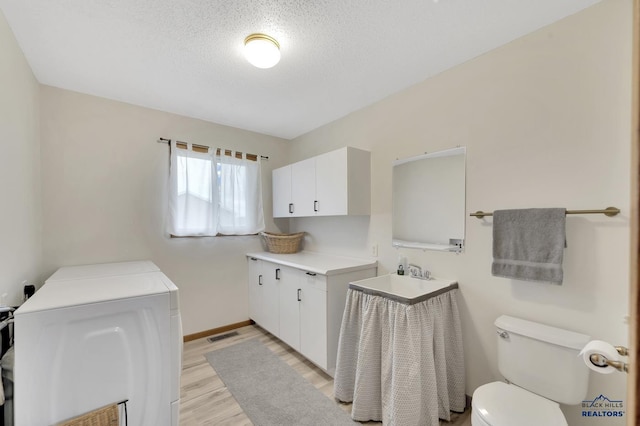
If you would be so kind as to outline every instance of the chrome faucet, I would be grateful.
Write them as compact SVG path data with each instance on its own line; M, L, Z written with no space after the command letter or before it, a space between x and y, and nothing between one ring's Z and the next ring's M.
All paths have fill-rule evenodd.
M430 272L427 270L423 270L421 267L414 264L410 264L408 265L409 273L410 277L426 280L430 280Z

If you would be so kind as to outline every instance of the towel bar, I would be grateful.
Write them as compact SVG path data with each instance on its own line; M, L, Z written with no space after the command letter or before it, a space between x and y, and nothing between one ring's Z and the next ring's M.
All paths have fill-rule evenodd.
M610 217L614 216L620 213L620 209L613 207L607 207L606 209L596 210L567 210L565 214L603 214ZM493 216L493 213L491 212L476 211L475 213L470 213L470 216L476 217L480 219L486 216Z

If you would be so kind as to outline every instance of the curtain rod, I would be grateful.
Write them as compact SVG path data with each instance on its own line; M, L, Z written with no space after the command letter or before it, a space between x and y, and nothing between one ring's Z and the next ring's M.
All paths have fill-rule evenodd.
M614 216L620 213L620 209L613 207L607 207L606 209L596 210L567 210L565 214L603 214L610 217ZM478 211L474 213L470 213L470 215L478 218L482 218L486 216L493 216L492 212Z
M171 140L171 139L164 138L160 137L157 141L157 143L161 143L170 144ZM211 147L206 145L192 144L192 146L197 148L204 149L214 149ZM259 155L260 158L265 160L269 160L269 156ZM219 150L227 152L231 152L232 150L220 148L216 148ZM176 143L188 144L186 143L188 142L181 141L177 141L176 139ZM258 155L254 154L244 153L248 155L253 155L257 157Z

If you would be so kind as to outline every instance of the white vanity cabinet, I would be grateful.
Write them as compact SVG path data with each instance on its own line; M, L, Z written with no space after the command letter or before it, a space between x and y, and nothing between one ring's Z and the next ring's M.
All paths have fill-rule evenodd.
M273 217L296 217L346 215L365 215L370 214L370 152L350 147L346 147L277 169L272 172L273 198Z
M377 276L377 261L356 259L309 252L302 252L294 254L261 253L247 253L249 273L249 310L250 318L331 375L334 375L339 334L349 282ZM277 326L274 326L274 314L277 310ZM276 289L277 299L269 291ZM268 275L272 275L273 282L269 282ZM262 284L258 284L261 275Z

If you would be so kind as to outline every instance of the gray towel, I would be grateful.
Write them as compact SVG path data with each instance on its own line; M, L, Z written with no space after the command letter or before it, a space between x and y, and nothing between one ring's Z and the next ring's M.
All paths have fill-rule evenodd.
M563 274L562 266L563 258L563 250L566 245L565 226L565 218L566 210L562 208L542 208L540 209L505 210L495 211L493 215L493 252L492 275L523 280L546 282L558 284L562 284Z

